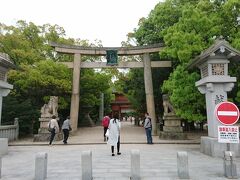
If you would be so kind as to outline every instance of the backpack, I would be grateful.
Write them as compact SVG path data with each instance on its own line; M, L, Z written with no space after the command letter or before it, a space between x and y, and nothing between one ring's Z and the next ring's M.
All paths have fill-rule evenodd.
M103 128L104 127L108 127L109 123L109 118L108 117L104 117L102 121Z

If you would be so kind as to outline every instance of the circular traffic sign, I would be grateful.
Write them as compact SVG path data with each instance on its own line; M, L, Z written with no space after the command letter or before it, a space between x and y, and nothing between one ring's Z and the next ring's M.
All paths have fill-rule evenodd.
M215 114L217 118L222 124L227 125L232 125L236 123L238 121L239 117L239 110L238 108L234 103L230 102L222 102L218 104L215 108Z

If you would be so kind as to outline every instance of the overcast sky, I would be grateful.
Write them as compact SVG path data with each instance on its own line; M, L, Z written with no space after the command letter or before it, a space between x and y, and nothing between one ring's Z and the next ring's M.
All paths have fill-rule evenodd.
M1 2L0 19L0 23L3 23L7 25L14 25L17 20L23 20L30 21L37 25L42 25L48 23L52 25L56 24L64 28L68 37L84 39L89 39L91 43L96 39L101 40L104 47L117 46L121 46L121 42L127 40L126 36L128 32L132 32L134 28L137 28L138 21L142 17L147 17L150 12L160 0L67 0L3 0Z

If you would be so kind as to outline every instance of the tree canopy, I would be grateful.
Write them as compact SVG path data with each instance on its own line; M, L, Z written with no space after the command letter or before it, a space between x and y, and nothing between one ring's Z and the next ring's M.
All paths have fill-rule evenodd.
M195 86L195 82L200 78L198 71L190 72L186 69L186 65L190 62L190 60L214 43L215 40L219 38L223 38L231 43L233 47L240 49L240 38L239 34L240 30L240 2L237 0L216 0L212 1L204 0L165 0L167 1L158 3L147 17L140 19L138 27L130 35L133 40L130 42L136 42L140 45L145 45L157 43L165 43L165 48L159 53L160 59L167 60L171 60L173 63L173 71L163 84L162 83L158 83L159 91L170 95L170 99L176 110L176 114L189 121L200 121L206 119L205 112L205 103L204 96L200 94L200 93ZM237 77L238 79L237 85L229 97L233 99L233 101L239 101L239 93L238 88L240 84L238 71L240 63L234 62L234 66L230 66L230 74ZM153 72L153 80L156 76ZM137 104L142 104L139 100Z
M8 26L4 24L0 24L0 52L7 53L16 66L16 69L9 71L8 76L8 81L15 86L14 87L9 96L5 97L3 103L3 112L2 123L12 121L14 117L19 117L21 131L27 133L37 131L38 118L40 117L40 110L44 103L48 102L50 96L59 96L59 114L64 118L69 115L72 81L72 71L60 62L65 61L72 61L74 56L70 55L57 54L48 42L55 42L70 45L93 46L101 46L101 42L99 41L94 44L89 43L88 40L75 39L71 38L66 38L65 31L62 27L55 25L45 24L41 26L35 24L31 22L28 23L21 20L16 23L16 26ZM109 75L91 70L81 70L81 82L80 95L81 103L93 106L93 109L96 109L95 113L98 113L97 109L98 109L100 93L105 93L106 101L105 103L109 104L111 92L109 91L111 78ZM83 61L87 60L94 61L98 58L91 57L82 57ZM12 105L17 103L18 109L24 109L24 111L16 111ZM26 110L23 106L24 106L30 110L26 114Z

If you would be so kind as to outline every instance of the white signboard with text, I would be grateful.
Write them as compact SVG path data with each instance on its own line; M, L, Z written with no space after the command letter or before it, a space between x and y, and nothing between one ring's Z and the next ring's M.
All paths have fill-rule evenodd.
M221 143L239 143L239 127L237 126L218 126L218 142Z

